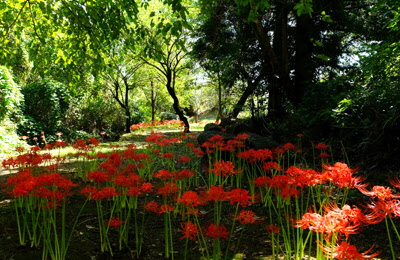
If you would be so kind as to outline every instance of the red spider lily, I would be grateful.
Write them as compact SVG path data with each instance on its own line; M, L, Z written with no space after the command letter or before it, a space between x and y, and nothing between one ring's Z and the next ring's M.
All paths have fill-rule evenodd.
M355 188L364 187L367 185L362 183L363 182L365 178L358 176L359 177L353 176L353 173L357 171L359 169L351 169L344 163L343 163L338 162L333 165L334 166L324 165L325 170L322 174L321 178L325 179L331 182L336 186L340 188Z
M210 172L213 172L215 175L220 176L222 176L221 175L225 177L233 175L237 173L234 168L236 168L235 167L231 161L228 161L220 160L213 164L214 169L210 169Z
M291 183L296 186L300 187L309 186L315 186L315 185L323 183L324 181L321 174L311 169L301 169L297 167L293 166L291 166L285 171L288 175L292 177L292 179Z
M179 239L182 239L187 238L192 240L196 240L197 236L197 235L199 232L197 224L194 223L190 221L186 222L182 222L181 225L181 231L183 234L183 236Z
M185 146L188 147L193 147L196 145L192 142L187 143Z
M164 181L165 181L174 177L174 175L168 170L159 170L155 175L155 177L160 179Z
M199 195L195 192L190 190L186 192L185 192L178 201L179 202L183 204L187 207L196 207L200 204Z
M91 198L91 195L94 193L98 192L98 188L93 186L88 185L86 186L81 190L81 194L85 195L87 197Z
M135 150L137 147L137 145L133 143L131 145L130 143L127 147L128 150Z
M279 228L272 224L270 224L266 226L266 229L267 233L268 233L273 234L271 233L277 234L281 234L281 230Z
M345 205L342 209L339 208L334 204L323 207L327 214L323 215L320 215L316 213L309 212L304 214L301 220L297 221L296 227L300 227L304 229L308 229L317 232L323 233L326 237L329 241L333 233L337 233L340 235L344 234L346 238L351 234L355 234L359 228L367 223L367 220L364 214L356 207L350 207L349 205Z
M255 179L257 180L254 180L254 183L256 187L264 187L268 185L271 181L271 178L267 176L261 176Z
M163 158L173 158L175 155L172 153L167 152L169 153L165 153L159 157Z
M170 139L165 138L161 139L161 141L155 143L158 145L164 147L171 146L171 142L172 143Z
M104 172L100 171L92 171L94 172L89 172L88 175L87 179L90 180L91 180L96 183L101 183L106 181L107 180L107 176Z
M328 153L322 152L324 153L321 153L317 156L320 158L327 158L331 157Z
M244 134L239 134L234 138L237 140L244 140L248 138L249 137L251 136L246 133L242 133Z
M378 186L373 186L371 191L367 191L364 187L360 187L358 188L360 192L367 196L381 200L389 200L393 198L400 198L400 195L397 195L392 193L392 189L390 187Z
M194 176L195 174L190 170L186 169L182 169L181 171L174 173L174 180L180 180L189 178Z
M247 210L243 210L237 215L236 220L243 225L249 224L253 224L261 220L255 217L255 213L252 211Z
M182 163L186 163L192 160L187 156L182 156L178 158L178 162Z
M233 204L238 203L243 207L245 207L249 205L250 204L251 196L249 196L249 192L250 191L239 188L237 188L230 191L229 198L230 204Z
M96 154L96 158L104 158L102 159L108 158L108 154L99 152L99 153Z
M211 224L207 227L205 235L208 237L212 238L215 241L221 238L225 238L226 240L229 236L229 233L224 225L222 225L218 226L214 224Z
M158 188L157 194L164 196L162 197L167 197L171 195L176 194L179 190L179 188L176 183L172 182L173 183L169 182L162 187Z
M399 218L400 216L400 201L396 199L391 199L393 200L379 200L366 205L365 207L370 210L372 210L372 212L371 213L366 215L366 222L369 224L376 224L382 221L387 216L394 218Z
M201 144L201 147L207 148L207 150L212 150L208 148L214 148L215 146L216 145L210 142L203 142L205 143Z
M208 139L209 141L214 143L223 142L224 140L224 139L221 135L217 134L218 135L215 135Z
M45 199L47 200L45 207L47 209L53 209L60 205L60 201L65 201L65 198L71 196L71 194L67 191L56 190L50 189L43 187L38 187L34 192L33 196L38 198Z
M145 210L150 212L157 213L159 212L159 204L154 201L151 201L144 205Z
M216 186L212 185L208 191L206 191L207 196L207 200L213 200L214 202L228 200L229 196L229 192L225 192L223 186Z
M12 193L14 197L27 196L31 196L39 198L44 198L50 201L54 201L56 205L60 201L65 200L65 197L71 196L70 192L69 192L72 187L77 186L72 181L62 176L58 173L44 174L33 176L29 170L24 170L26 171L19 172L16 176L10 177L7 180L6 185L12 187ZM53 205L50 202L49 205Z
M325 150L329 148L329 146L323 143L317 143L319 144L315 145L315 148L321 150Z
M268 159L272 159L272 151L268 149L260 149L258 150L250 149L245 151L237 153L237 155L240 159L241 158L248 160L249 163L253 163L257 161L264 161Z
M235 147L240 148L244 148L245 146L244 142L239 140L228 140L226 144L233 153Z
M205 153L201 150L198 148L193 148L192 150L196 157L201 157L205 155Z
M274 149L273 150L273 155L276 157L278 157L284 154L285 152L285 150L279 147Z
M41 150L39 146L33 146L29 149L33 152L36 153L36 152Z
M96 200L109 199L113 197L118 196L119 194L114 187L105 187L96 191L96 190L92 192L91 197L92 200Z
M290 150L294 151L295 149L296 151L296 146L293 144L289 142L289 143L284 144L281 148L287 151Z
M159 141L160 139L164 137L164 135L159 133L152 132L150 136L146 137L145 141L151 143L155 143Z
M287 175L277 175L273 176L267 184L269 187L277 189L281 189L286 187L290 185L294 186L294 180L290 175L286 174Z
M400 178L396 177L397 178L389 179L390 184L391 184L395 187L399 189L400 189Z
M130 187L126 193L127 196L132 197L136 197L141 195L142 194L140 189L136 187Z
M116 228L120 227L123 223L123 221L122 221L118 218L113 218L109 220L108 225L109 226L115 228Z
M90 138L89 141L92 145L97 146L101 143L101 141L95 138Z
M57 147L66 147L68 144L64 141L60 139L57 139L55 142L54 146Z
M137 165L135 164L129 164L125 167L124 172L128 174L130 173L133 173L136 168L137 170Z
M35 189L37 185L36 180L37 179L32 176L30 169L25 169L25 170L18 173L17 175L7 178L6 186L9 186L13 188L12 192L11 193L15 196L13 197L25 196Z
M269 169L274 169L278 171L281 171L282 169L277 162L265 162L263 166L263 169L268 172L269 171L271 170Z
M6 158L8 159L4 159L2 162L2 166L5 168L9 167L8 166L12 167L16 167L18 164L17 160L16 160L13 158Z
M289 199L291 197L298 198L296 197L300 194L300 190L298 190L294 187L287 185L289 186L282 187L280 192L277 193L282 196L283 199Z
M142 181L141 177L135 173L129 173L127 176L122 173L117 173L115 176L114 180L114 184L118 186L125 187L133 187L131 186L137 187Z
M343 240L341 243L337 245L332 247L321 245L322 244L319 245L325 254L326 257L329 258L341 260L365 259L371 259L377 256L381 253L380 251L372 254L369 254L373 248L375 246L373 246L369 249L363 253L359 253L356 247L347 243Z
M73 187L77 185L73 183L73 182L65 177L61 176L60 173L54 173L50 174L42 174L34 177L37 178L37 185L40 186L44 186L66 190L70 190Z
M175 210L175 206L171 204L162 204L160 207L158 212L156 213L161 214L162 214L166 212L170 212Z
M140 188L140 190L144 193L148 193L146 194L153 192L153 185L151 183L147 182L146 182L142 184Z

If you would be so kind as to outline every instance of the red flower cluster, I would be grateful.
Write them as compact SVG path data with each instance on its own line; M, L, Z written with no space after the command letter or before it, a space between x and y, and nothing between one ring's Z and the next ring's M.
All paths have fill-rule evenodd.
M374 248L372 247L363 253L358 252L357 248L355 246L342 241L341 243L335 246L331 247L320 245L321 248L324 252L326 257L329 258L341 260L359 259L371 259L375 257L381 253L382 252L377 252L373 254L368 255L370 251Z
M323 233L326 239L329 241L333 233L338 233L340 237L343 233L347 239L350 234L356 234L359 228L368 223L369 216L367 217L362 213L360 209L354 206L345 205L342 209L339 208L334 204L324 207L326 214L322 215L315 213L309 212L304 214L301 220L297 221L296 227L300 227L304 229L308 229L316 232Z
M208 237L212 238L215 241L221 238L223 238L227 239L229 235L229 233L224 225L222 225L218 226L214 224L211 224L207 227L205 235Z
M181 231L183 234L183 236L179 239L182 239L187 238L192 240L196 240L197 236L197 235L199 232L197 224L192 223L194 222L189 221L187 222L182 222L181 225Z
M237 215L236 220L243 225L249 224L253 224L260 220L260 219L255 218L255 213L252 211L247 210L243 210Z
M240 158L247 160L249 163L253 163L257 161L261 161L262 162L268 159L272 159L272 151L268 149L262 149L256 150L252 149L248 149L248 150L241 152L240 151L237 155L239 159Z
M46 174L42 174L34 176L32 175L30 169L25 170L20 172L16 175L8 178L5 184L13 190L9 192L15 197L25 196L28 197L43 198L47 200L48 205L52 207L57 205L61 201L65 200L66 197L71 196L70 191L72 187L77 186L72 181L62 176L58 173Z
M210 169L210 172L213 172L215 175L220 176L228 177L229 176L235 175L237 172L235 169L235 167L231 161L228 161L220 160L213 164L214 169Z

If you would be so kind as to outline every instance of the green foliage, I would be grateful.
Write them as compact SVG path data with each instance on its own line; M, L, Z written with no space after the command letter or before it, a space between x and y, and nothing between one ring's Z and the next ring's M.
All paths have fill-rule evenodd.
M108 136L114 139L118 137L124 131L125 123L125 115L124 110L116 104L112 98L105 95L103 97L98 96L83 95L74 100L70 108L67 113L65 123L66 128L69 132L65 134L72 140L77 137L86 133L98 137L101 132L106 132ZM135 123L141 122L143 119L141 110L133 103L130 107L132 118L132 122Z
M20 104L22 99L22 95L19 87L13 80L7 68L0 66L0 154L11 154L15 149L15 147L24 146L27 144L21 141L16 133L16 122L20 115Z
M297 15L300 16L304 14L308 14L311 18L313 11L313 3L312 5L313 0L301 0L297 3L296 3L293 9L297 11Z
M22 98L19 86L15 84L7 68L0 66L0 122L6 118L11 116L15 116L19 112L19 108Z
M43 83L35 83L24 86L21 92L24 96L24 101L23 113L25 118L19 128L19 132L21 135L25 135L29 134L31 137L39 134L39 132L44 132L48 135L52 135L56 132L60 131L63 132L66 112L69 109L70 95L65 85L52 81L48 81Z
M15 152L15 148L18 147L25 147L27 146L26 142L22 141L16 132L16 124L7 119L6 119L0 122L0 155L5 155L14 154Z

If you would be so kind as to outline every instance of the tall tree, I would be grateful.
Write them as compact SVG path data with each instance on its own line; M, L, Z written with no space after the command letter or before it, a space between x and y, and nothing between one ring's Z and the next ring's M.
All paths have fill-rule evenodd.
M324 0L320 1L304 0L297 1L285 0L274 0L266 1L252 0L248 1L236 0L227 1L211 0L203 0L201 4L204 16L202 27L205 35L215 41L209 41L209 51L213 48L220 50L247 41L247 46L255 46L251 53L259 52L258 58L253 60L255 64L262 64L258 69L260 74L264 74L268 95L268 117L275 120L282 118L289 111L287 106L297 108L304 105L303 100L307 87L318 81L321 71L325 70L340 69L340 58L346 51L349 35L366 35L365 23L360 27L360 14L367 13L370 8L375 5L377 1L351 1L347 0L333 1ZM208 60L217 60L225 57L224 52L218 53L211 51L208 56ZM228 42L218 35L230 35L234 42ZM246 38L239 37L241 31L251 31ZM379 24L374 24L374 33L379 32ZM212 24L217 25L213 31L209 29ZM201 37L197 42L202 42ZM220 26L222 23L225 27Z

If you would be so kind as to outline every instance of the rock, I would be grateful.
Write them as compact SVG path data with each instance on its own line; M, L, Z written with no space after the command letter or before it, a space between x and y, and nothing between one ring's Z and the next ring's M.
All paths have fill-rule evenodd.
M222 131L223 128L219 125L214 123L208 123L210 124L206 124L204 127L204 131Z
M280 144L273 140L272 139L272 138L265 136L261 136L254 133L246 132L251 136L246 139L246 148L249 149L259 150L260 149L272 149L277 147L281 145Z

